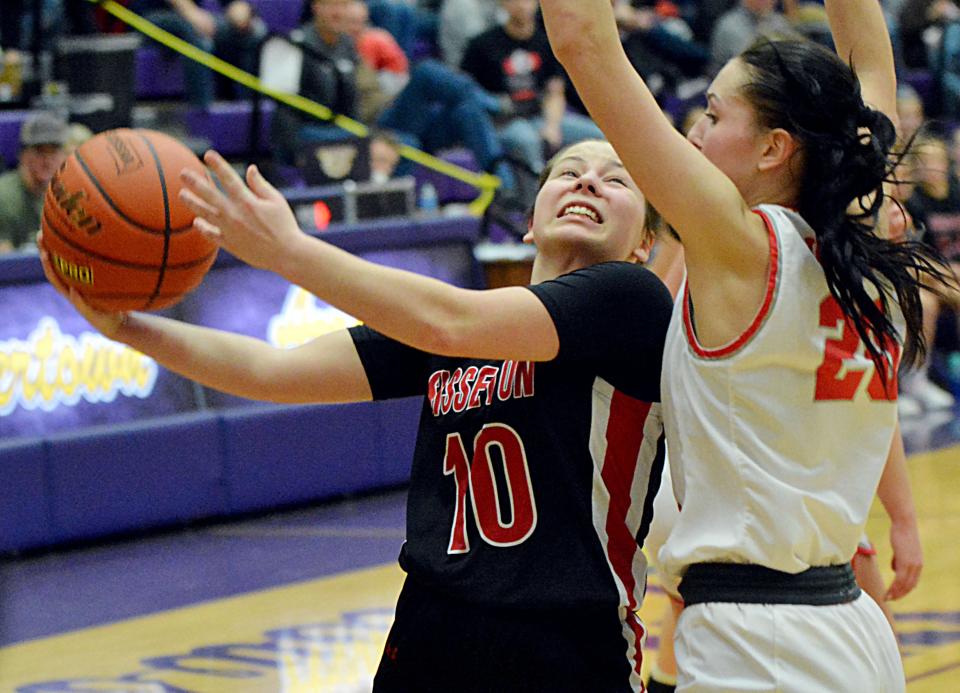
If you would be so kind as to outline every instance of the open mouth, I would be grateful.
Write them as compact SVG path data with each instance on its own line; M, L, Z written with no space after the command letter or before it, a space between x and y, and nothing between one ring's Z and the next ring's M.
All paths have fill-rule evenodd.
M591 206L581 202L577 202L568 204L562 208L557 216L559 218L572 215L586 218L598 224L603 222L603 217L596 209Z

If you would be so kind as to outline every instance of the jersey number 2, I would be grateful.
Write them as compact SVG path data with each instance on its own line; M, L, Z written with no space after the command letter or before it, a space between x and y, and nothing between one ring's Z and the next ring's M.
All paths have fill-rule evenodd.
M834 400L849 401L853 400L865 375L865 370L846 369L845 364L863 350L862 341L855 327L845 315L835 298L831 294L820 304L820 327L839 329L839 336L826 339L824 358L816 373L815 401ZM879 372L875 368L867 389L869 397L876 401L897 399L897 382L896 377L900 346L893 342L886 350L887 376L885 388Z
M537 523L537 513L524 446L517 432L506 424L485 425L475 437L472 463L468 456L459 432L447 435L443 470L445 475L453 475L456 486L456 502L448 553L453 554L467 553L470 549L467 527L467 496L468 490L476 524L481 536L488 543L495 546L511 546L523 543L532 533ZM506 485L506 498L500 498L493 466L497 460L502 463ZM508 520L504 519L504 504L508 505Z

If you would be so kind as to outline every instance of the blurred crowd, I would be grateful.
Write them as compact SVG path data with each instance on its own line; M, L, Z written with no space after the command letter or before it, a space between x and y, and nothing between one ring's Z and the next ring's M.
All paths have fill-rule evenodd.
M272 27L264 12L266 0L120 0L133 11L192 44L265 79L290 70L289 52L270 53L264 46L279 40L291 46L297 58L292 88L304 96L372 127L371 177L382 181L403 170L401 142L435 154L457 147L468 151L479 168L497 175L503 183L498 197L519 209L532 202L538 172L552 152L577 140L602 136L581 105L565 73L550 50L536 0L284 0L300 4L299 29ZM899 102L903 141L913 143L902 163L896 196L918 238L935 245L960 268L960 48L960 0L883 0L902 83ZM701 105L703 91L714 71L761 36L797 35L831 45L822 3L800 0L613 0L625 52L679 128ZM71 147L89 135L48 114L38 114L21 129L16 169L0 175L0 252L30 245L38 223L43 190ZM53 47L59 36L125 32L126 26L84 0L5 0L0 24L3 70L0 74L0 103L16 98L18 67ZM313 147L345 138L341 129L281 105L273 117L270 150L278 164L300 167ZM186 103L201 109L218 100L250 98L248 93L192 61L182 60ZM960 350L955 313L960 297L948 293L946 299L926 296L930 343L947 333L946 350ZM951 406L953 399L921 370L905 386L904 413Z

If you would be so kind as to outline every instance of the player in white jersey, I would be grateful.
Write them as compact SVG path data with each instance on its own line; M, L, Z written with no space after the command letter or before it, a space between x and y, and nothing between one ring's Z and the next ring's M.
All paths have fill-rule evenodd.
M902 691L906 686L895 639L878 606L857 588L850 565L896 429L896 375L902 343L907 364L923 351L919 286L945 274L932 250L882 238L883 183L892 171L896 84L891 47L878 0L825 0L837 53L856 66L856 74L837 54L800 40L761 41L723 67L708 89L707 110L686 139L676 132L622 52L609 0L540 0L552 46L596 122L612 142L638 184L683 240L688 275L671 320L663 372L664 411L675 491L683 509L659 559L668 571L679 576L685 607L677 625L678 691Z
M892 627L896 624L887 602L904 597L916 587L923 566L922 551L902 440L896 436L876 493L890 518L890 540L893 556L894 577L888 586L884 584L873 546L865 535L859 542L851 563L857 583L881 608ZM653 502L654 517L643 546L652 567L657 571L659 583L669 600L660 620L660 629L656 653L651 662L651 673L647 683L648 693L668 693L676 689L677 673L673 637L677 619L683 608L678 578L665 572L658 559L658 554L678 518L679 511L673 488L669 465L665 463L660 488Z

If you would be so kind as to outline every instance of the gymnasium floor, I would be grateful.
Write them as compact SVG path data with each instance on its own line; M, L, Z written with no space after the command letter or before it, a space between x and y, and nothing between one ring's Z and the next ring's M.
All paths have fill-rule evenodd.
M0 692L104 691L138 693L340 693L368 691L402 578L394 561L403 537L404 491L399 491L251 520L6 561L0 564ZM960 530L960 417L948 414L904 424L927 564L918 590L894 606L902 639L910 693L960 691L960 555L955 542ZM665 599L654 577L641 615L650 627L649 647L655 646ZM884 570L890 563L885 516L877 505L867 527L877 544Z

